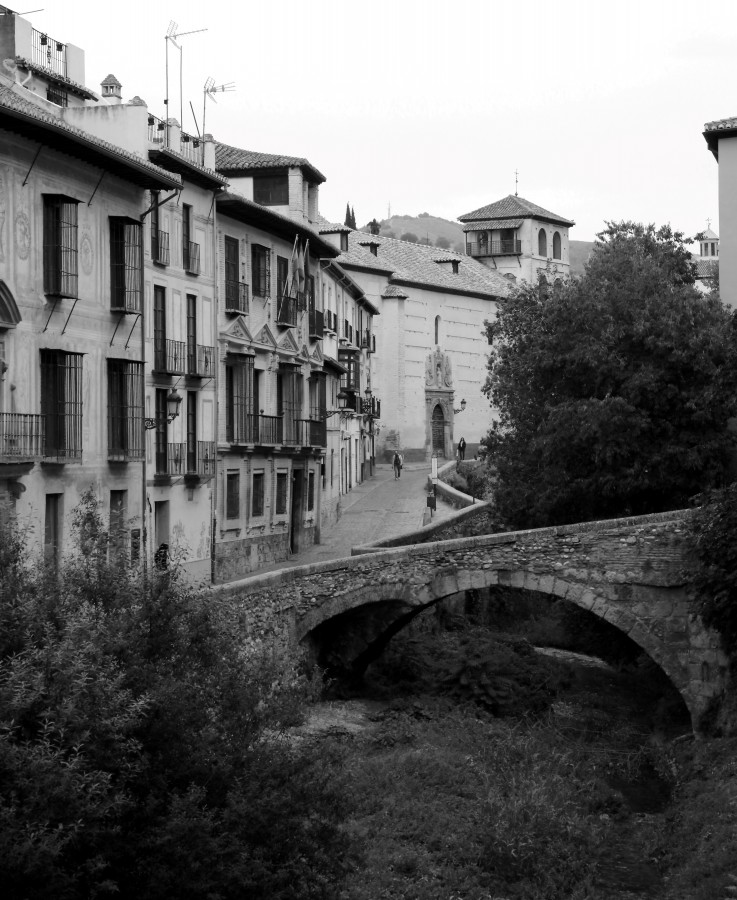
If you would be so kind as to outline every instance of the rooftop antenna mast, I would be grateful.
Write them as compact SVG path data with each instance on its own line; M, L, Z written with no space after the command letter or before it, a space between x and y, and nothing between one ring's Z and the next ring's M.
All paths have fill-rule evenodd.
M518 196L518 171L519 170L515 169L515 196Z
M209 30L205 28L183 32L178 31L179 25L171 19L169 25L165 38L166 58L166 95L165 102L167 123L166 134L166 142L168 148L170 130L168 126L169 112L169 70L168 57L169 41L180 51L179 81L180 83L180 116L179 125L183 126L183 59L182 48L176 41L183 36L203 32Z
M206 105L208 97L214 102L217 102L213 94L219 92L227 92L235 90L235 82L230 82L215 86L215 81L212 77L208 77L204 85L203 96L203 119L202 134L203 140L206 133L205 122L206 124Z

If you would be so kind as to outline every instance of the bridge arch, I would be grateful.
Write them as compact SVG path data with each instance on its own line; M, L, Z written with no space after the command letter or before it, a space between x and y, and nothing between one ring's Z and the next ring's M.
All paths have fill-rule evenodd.
M420 613L450 596L473 589L480 590L500 585L518 588L558 598L584 609L623 632L659 666L680 693L694 720L703 709L693 689L693 674L688 661L670 648L664 638L662 620L644 617L643 610L654 603L659 604L658 613L666 606L673 608L686 598L680 589L632 585L620 585L621 596L609 585L582 585L572 580L524 570L499 570L488 568L439 571L426 581L416 579L388 579L369 586L364 584L326 600L299 620L296 637L325 659L327 651L334 664L338 659L343 670L358 676L381 654L393 636L409 624ZM329 646L331 641L342 644L343 654L338 648Z

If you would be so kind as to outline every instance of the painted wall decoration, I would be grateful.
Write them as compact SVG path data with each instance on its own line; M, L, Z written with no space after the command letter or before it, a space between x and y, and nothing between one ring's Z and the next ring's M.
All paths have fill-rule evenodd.
M14 224L14 237L16 253L19 259L25 260L29 257L31 245L31 227L29 218L26 212L21 210L16 214Z

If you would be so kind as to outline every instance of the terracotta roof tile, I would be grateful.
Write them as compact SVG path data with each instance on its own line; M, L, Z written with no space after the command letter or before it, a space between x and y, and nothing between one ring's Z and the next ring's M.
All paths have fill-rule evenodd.
M694 258L691 260L695 263L696 269L696 278L702 280L712 279L718 277L719 273L719 259L714 259Z
M509 280L470 257L450 251L444 252L435 247L354 231L348 234L349 249L338 257L337 262L348 268L355 267L388 273L392 281L460 292L466 292L498 297L508 296L511 289ZM454 261L458 262L458 272L454 273L452 266L443 263ZM377 256L373 255L369 247L361 244L376 244Z
M493 219L493 229L504 229L509 228L514 229L519 227L522 223L523 219L518 218L516 219ZM464 233L485 230L489 230L489 222L488 221L474 222L470 223L462 228Z
M216 169L232 174L241 171L246 172L256 169L269 169L289 167L300 167L310 175L315 182L320 183L326 181L325 177L305 158L282 155L277 155L247 150L218 142L216 142Z
M537 218L563 225L571 226L575 223L520 197L511 194L507 197L471 212L459 216L459 221L464 222L485 219L528 218Z

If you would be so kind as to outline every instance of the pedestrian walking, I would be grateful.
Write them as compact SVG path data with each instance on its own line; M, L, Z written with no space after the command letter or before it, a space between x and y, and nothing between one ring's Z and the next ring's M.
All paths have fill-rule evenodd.
M395 451L393 459L394 476L396 480L401 476L402 462L402 457L397 450Z
M459 461L464 461L465 455L466 443L464 437L461 438L458 444L458 455Z

